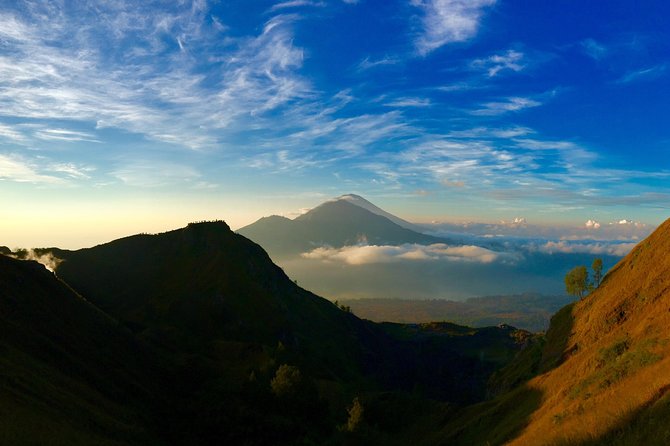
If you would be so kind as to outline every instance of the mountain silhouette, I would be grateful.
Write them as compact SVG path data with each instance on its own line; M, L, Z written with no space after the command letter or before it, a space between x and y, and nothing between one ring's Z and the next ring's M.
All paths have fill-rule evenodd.
M359 319L353 313L299 287L255 244L219 221L198 223L157 235L139 234L75 252L53 248L34 251L38 257L49 252L61 260L54 275L36 263L0 257L10 267L0 269L3 326L22 328L1 341L5 352L2 372L21 379L8 382L3 404L20 414L0 436L9 444L44 443L45 431L23 441L17 432L33 423L52 426L67 422L70 430L53 434L47 443L58 444L281 444L342 444L349 434L339 429L353 398L362 395L371 422L384 425L397 416L420 423L419 414L439 407L462 405L485 399L488 377L533 342L530 333L507 326L474 329L447 323L415 324L378 324ZM366 443L402 444L375 427ZM14 397L26 399L26 407L12 403Z
M0 410L0 444L88 444L111 445L131 443L144 444L160 444L157 435L151 433L158 409L164 402L161 381L157 372L160 362L154 354L114 320L78 295L43 266L34 261L21 261L0 255Z
M428 235L408 228L414 226L378 208L361 197L354 195L346 195L337 199L328 201L293 220L277 216L266 217L238 230L237 232L260 244L274 257L278 258L303 253L322 246L339 247L361 244L380 245L399 245L409 243L423 244L444 243L444 239Z
M210 350L217 341L249 343L273 348L280 344L304 367L315 376L326 379L359 379L363 376L375 376L378 381L392 387L402 385L410 375L417 376L416 364L409 360L411 345L400 342L382 326L360 319L330 302L301 288L286 276L261 247L242 236L232 232L224 222L189 224L186 228L155 235L136 235L87 249L55 252L64 259L57 271L59 276L97 306L120 320L140 336L156 345L197 353ZM455 399L473 398L474 394L466 392ZM456 348L451 359L458 363ZM321 211L306 218L324 216ZM500 330L501 338L507 339L507 332ZM335 206L352 206L346 202Z
M417 232L421 232L424 230L420 226L409 222L390 213L385 211L372 203L361 196L354 194L345 194L330 201L345 201L367 210L377 215L385 217L400 226Z

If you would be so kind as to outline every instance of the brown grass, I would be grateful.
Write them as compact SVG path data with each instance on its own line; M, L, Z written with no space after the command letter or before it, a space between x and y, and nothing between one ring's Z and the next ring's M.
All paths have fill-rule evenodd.
M541 404L530 416L528 424L508 445L538 445L579 444L603 437L620 426L630 415L648 407L670 388L670 219L654 233L642 242L609 273L599 288L572 308L573 325L565 340L562 353L553 355L563 361L555 368L531 380L526 386L543 394Z

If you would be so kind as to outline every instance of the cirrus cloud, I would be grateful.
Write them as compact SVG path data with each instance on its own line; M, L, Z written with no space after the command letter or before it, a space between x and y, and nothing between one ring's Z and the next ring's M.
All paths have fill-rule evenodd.
M479 28L479 24L485 8L494 4L497 0L412 0L412 5L419 7L424 11L422 20L423 30L420 36L415 43L418 52L422 57L448 43L466 41L475 36Z

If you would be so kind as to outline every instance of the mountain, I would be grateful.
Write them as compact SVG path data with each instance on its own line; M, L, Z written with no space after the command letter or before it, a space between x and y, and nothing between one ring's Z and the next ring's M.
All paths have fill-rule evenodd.
M357 394L364 396L367 405L388 395L412 395L413 404L429 407L426 397L463 405L485 398L487 381L493 372L505 364L528 344L529 333L509 327L470 328L447 324L377 324L360 319L344 309L295 285L259 246L233 231L223 222L196 223L164 234L131 236L91 248L74 251L53 249L47 250L62 260L57 270L58 277L119 323L166 360L170 367L171 391L166 393L168 413L160 427L172 442L182 445L187 439L198 444L219 444L222 440L252 444L293 444L336 436L347 406ZM273 386L282 367L295 367L302 383L290 402L274 394ZM413 417L404 406L396 413Z
M420 226L409 222L392 214L385 211L359 195L353 194L346 194L331 200L334 201L346 201L373 213L387 218L398 225L416 232L421 232L424 230Z
M374 366L376 358L364 359L361 350L369 326L329 302L298 287L270 259L261 247L232 232L224 222L189 224L186 228L157 235L136 235L91 248L74 251L60 251L55 254L64 260L57 270L57 275L104 311L119 319L137 334L157 345L179 351L199 352L210 349L212 342L223 340L276 346L280 342L287 348L296 349L320 375L349 378L360 373L359 364L353 364L351 358L360 357Z
M57 269L58 276L103 310L121 321L143 339L173 351L210 354L212 344L237 343L276 348L279 343L314 376L325 379L350 380L372 375L381 382L395 387L416 372L406 358L406 346L381 326L358 318L328 301L299 287L276 266L261 247L238 234L233 233L224 222L194 223L185 228L156 235L136 235L91 248L74 251L53 251L63 261Z
M162 379L156 368L160 363L156 356L115 321L78 295L43 266L33 261L21 261L0 255L0 386L0 444L38 444L61 445L93 444L100 445L145 444L163 444L153 432L160 405L164 405Z
M493 391L502 394L495 399L468 408L441 427L425 444L594 445L661 445L670 444L670 433L667 428L670 421L670 258L670 219L640 243L608 273L598 288L582 300L563 308L553 317L542 348L528 349L492 379Z
M407 228L410 224L378 208L362 198L354 195L346 195L337 199L326 202L292 220L280 216L265 217L252 224L238 230L237 232L260 244L275 258L300 254L322 246L339 247L361 244L388 245L399 245L407 243L428 244L445 242L445 240L418 232Z

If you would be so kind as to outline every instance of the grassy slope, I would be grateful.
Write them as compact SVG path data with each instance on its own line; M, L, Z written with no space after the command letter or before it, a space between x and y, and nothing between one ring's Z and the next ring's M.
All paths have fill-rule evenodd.
M115 322L78 296L39 264L0 256L0 413L0 444L34 444L67 445L88 444L115 445L160 442L150 432L151 421L146 415L148 394L158 394L149 355L128 333L124 333Z
M431 441L447 444L508 444L512 445L597 444L667 444L669 415L667 391L670 387L670 284L670 219L653 234L641 243L609 273L599 288L583 300L562 310L554 319L539 363L534 364L540 374L520 387L493 400L470 408L447 423Z

